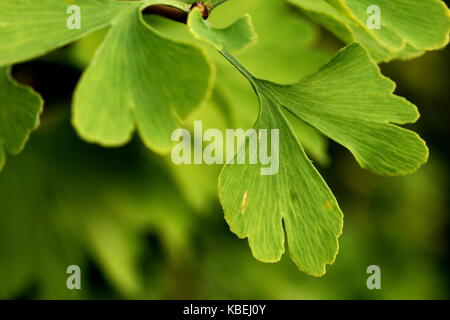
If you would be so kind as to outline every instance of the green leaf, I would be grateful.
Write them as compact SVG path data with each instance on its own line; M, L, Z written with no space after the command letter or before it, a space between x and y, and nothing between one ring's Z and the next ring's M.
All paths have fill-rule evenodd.
M283 86L267 82L265 88L275 92L282 105L309 124L319 129L322 133L346 147L351 151L361 166L377 173L388 175L399 175L411 173L427 161L428 150L424 142L416 133L399 127L393 124L402 124L415 122L419 116L416 107L403 98L394 95L395 83L382 76L377 66L368 56L365 50L359 44L351 44L337 54L329 63L325 65L316 73L302 79L298 84Z
M251 14L254 28L258 33L258 42L237 55L247 68L259 77L274 79L283 83L291 83L299 79L299 75L307 74L318 69L321 65L330 59L331 55L327 52L311 48L317 35L316 29L282 1L259 0L257 1L246 1L237 6L229 2L217 9L217 15L213 15L209 18L216 23L223 24L234 20L236 15L246 12ZM255 122L257 103L251 88L236 70L228 63L224 62L223 57L217 54L213 56L218 66L216 80L217 86L234 109L232 113L233 118L238 118L238 126L247 127ZM326 146L326 139L315 129L295 117L293 126L297 134L301 134L307 152L322 163L327 163ZM196 32L202 32L201 28L195 27ZM199 24L206 23L197 18ZM213 28L210 23L208 28ZM190 21L195 20L191 16Z
M379 0L375 1L371 0L326 0L330 3L337 7L364 27L366 31L372 34L378 41L391 47L403 47L402 41L418 49L429 50L433 50L441 48L447 44L449 40L450 22L450 13L444 2L440 0ZM372 5L376 5L380 7L381 13L381 29L368 29L366 22L368 17L367 8Z
M39 95L27 87L19 85L11 76L11 71L9 67L0 67L0 96L2 99L0 102L0 170L5 165L5 152L16 154L22 150L26 142L31 131L38 127L39 121L39 114L41 114L43 102Z
M178 119L186 117L207 96L211 82L211 66L202 51L192 46L176 42L162 36L145 24L140 13L136 9L131 9L117 18L97 52L91 64L83 75L75 93L73 107L73 124L84 139L108 146L116 146L128 142L136 126L147 147L159 152L167 152L172 145L171 134L178 126Z
M296 135L302 143L304 147L306 152L311 158L315 160L321 165L325 166L330 163L330 159L327 151L329 143L328 144L329 140L316 129L309 125L299 118L293 115L289 112L284 112L285 115L292 127Z
M168 0L161 1L153 0L129 2L121 2L110 0L93 0L67 1L45 0L40 2L23 0L15 1L7 1L0 3L0 65L19 62L36 57L79 38L93 31L112 25L105 39L79 84L74 97L73 122L80 135L87 140L107 146L117 146L128 142L136 127L148 147L158 152L166 152L171 146L170 133L178 127L178 120L184 118L202 102L209 92L212 71L209 62L201 51L193 46L169 40L155 31L143 22L140 10L153 4L165 4L187 12L189 5L178 1ZM71 29L66 26L70 15L67 10L72 3L80 8L81 20L81 29Z
M375 60L379 62L395 59L409 59L417 56L425 51L438 49L443 47L449 42L450 20L449 11L445 4L439 0L315 0L287 0L291 3L301 8L314 20L325 27L347 43L355 41L360 42L370 53ZM378 5L381 11L381 29L369 29L366 22L370 15L366 10L372 5Z
M56 189L60 188L60 184L54 180L55 165L49 170L49 163L53 163L54 158L49 155L57 150L51 145L35 147L40 138L37 132L36 138L30 141L30 147L6 167L0 176L0 261L0 280L2 284L0 288L0 295L1 299L19 297L24 294L31 284L36 287L35 297L49 299L76 298L84 294L78 290L67 290L66 283L67 278L66 269L71 263L83 266L83 262L74 246L70 225L65 223L63 214L54 214L55 199L54 186L58 185ZM77 220L80 212L77 212Z
M265 82L250 75L238 65L237 61L225 52L223 52L248 78L253 85L260 102L260 111L258 119L253 127L257 133L259 129L279 129L279 171L276 175L264 176L260 175L261 165L225 165L219 178L219 193L226 219L232 231L242 238L248 238L253 254L257 259L266 262L274 262L279 260L284 252L285 232L289 247L290 255L300 270L314 276L325 275L325 264L333 264L338 250L338 238L342 232L343 217L336 200L325 182L309 160L282 111L282 105L273 91L266 89ZM243 147L238 151L237 158L243 153L248 157L248 148ZM278 142L271 140L270 145Z
M119 15L123 9L132 6L136 7L137 3L111 1L107 0L79 0L75 1L47 0L32 1L28 0L1 0L0 5L0 66L21 62L34 58L71 42L93 31L107 26L113 18ZM81 16L81 29L68 29L67 24L68 17L67 8L73 4L80 8Z
M235 17L243 12L247 12L251 15L254 28L259 37L257 43L236 56L252 73L261 78L268 78L283 83L290 83L298 80L299 75L314 71L324 63L329 60L330 56L326 51L313 47L318 35L317 29L314 25L307 21L295 10L282 1L264 0L245 1L236 6L231 1L217 9L216 15L210 16L215 25L230 21L231 17ZM220 57L222 64L224 60Z
M226 28L222 29L214 28L210 22L203 19L200 10L196 8L189 15L188 20L188 24L192 26L199 34L193 33L201 39L208 38L217 50L238 51L242 51L247 47L255 43L257 37L251 22L251 18L248 14L242 17Z
M280 259L284 251L285 237L283 227L283 222L289 244L291 257L300 269L311 275L320 276L325 273L325 265L333 263L338 250L338 238L342 231L342 213L333 195L324 181L309 160L282 112L282 106L274 97L271 91L263 89L263 82L252 76L230 55L225 51L221 51L251 82L260 101L260 113L254 129L278 129L280 133L280 152L279 156L280 170L278 174L269 176L260 176L261 165L225 165L219 179L219 193L227 221L232 231L242 238L247 237L254 256L261 261L274 262ZM202 25L189 23L191 30L200 37L208 34L197 30ZM238 151L237 158L243 152L248 152L245 147Z
M113 212L114 208L110 209L107 214L102 213L102 208L95 212L90 212L91 214L83 220L86 229L84 234L87 247L91 250L92 254L107 276L121 292L128 296L135 296L141 291L141 280L137 271L136 258L139 252L136 230L130 230L121 220L114 216Z
M258 42L237 55L240 61L256 76L282 83L291 83L298 80L299 76L313 72L330 59L332 55L326 51L317 49L313 45L318 35L316 28L285 3L281 1L266 0L246 1L237 6L229 2L220 7L209 19L216 24L225 25L233 20L244 11L251 15L254 28L258 34ZM236 127L247 128L253 124L257 115L258 103L251 87L233 67L218 54L212 54L218 68L216 79L216 85L227 99L229 107ZM328 163L327 150L327 139L316 129L303 123L297 117L292 123L295 132L301 139L306 152L323 165Z
M260 105L259 117L253 127L257 132L261 129L279 129L279 142L272 137L268 142L279 146L279 155L272 149L272 156L279 161L279 173L269 176L260 175L261 165L237 165L232 162L225 165L219 178L219 193L226 219L232 231L242 238L248 238L254 256L261 261L272 262L279 260L284 251L285 232L289 247L290 255L301 271L318 277L325 273L325 265L333 263L338 250L338 238L342 231L342 214L333 195L306 155L282 110L286 109L307 123L348 148L362 166L383 174L404 174L412 172L427 160L428 149L417 134L393 125L413 122L419 117L416 108L404 99L393 95L395 85L381 75L379 69L366 52L359 44L351 44L336 54L334 58L317 72L292 85L281 85L255 77L230 54L225 50L220 51L249 81L258 97ZM245 144L239 150L235 158L242 157L249 158L249 151ZM199 24L189 24L192 31L201 37L204 33L197 30Z
M169 269L173 266L180 266L192 249L192 233L198 222L187 207L166 169L159 164L164 160L138 145L112 150L94 148L80 140L71 129L68 112L64 112L63 120L41 128L35 135L24 152L8 165L0 175L0 299L27 297L40 299L109 298L148 298L147 292L158 293L158 298L164 298L163 293L154 288L156 282L146 282L149 277L158 279L161 274L153 268ZM65 269L72 264L80 266L82 290L68 290L66 284L68 276ZM89 281L89 272L93 269L101 273L100 281ZM157 249L148 244L148 234L155 235L158 239ZM124 167L123 162L134 165Z

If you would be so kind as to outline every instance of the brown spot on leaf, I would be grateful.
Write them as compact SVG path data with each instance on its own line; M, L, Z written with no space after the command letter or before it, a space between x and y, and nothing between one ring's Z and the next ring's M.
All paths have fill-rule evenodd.
M241 210L240 208L241 213L243 213L247 205L248 195L248 191L245 191L243 195L241 205Z
M326 211L330 211L333 210L333 209L335 206L333 201L331 200L329 200L324 203L324 208Z

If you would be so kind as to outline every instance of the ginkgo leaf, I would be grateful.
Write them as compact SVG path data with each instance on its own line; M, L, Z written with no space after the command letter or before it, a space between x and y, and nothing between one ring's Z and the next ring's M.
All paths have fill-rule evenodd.
M236 55L243 64L255 75L261 78L268 78L281 83L291 83L298 80L299 75L314 71L329 59L330 55L327 51L313 46L315 41L319 37L318 28L304 18L284 1L272 0L259 0L255 1L241 1L238 6L231 1L220 7L216 13L209 19L216 25L227 23L244 12L249 13L252 18L252 23L258 36L257 43ZM221 57L217 62L223 64L230 65Z
M256 36L247 36L257 29L258 33L258 42L243 51L239 50L238 54L239 60L244 61L247 68L260 77L269 77L283 83L289 83L298 79L299 74L305 74L315 70L330 59L329 53L310 48L316 33L313 27L306 21L296 14L283 2L268 0L258 0L257 2L251 1L243 3L238 6L229 5L220 8L220 15L212 16L211 20L221 24L235 19L236 15L242 12L250 12L252 20L239 26L242 30L236 36L232 30L236 30L235 23L224 29L216 29L211 23L200 18L200 13L191 12L188 24L200 23L200 26L194 26L197 32L204 32L200 38L208 37L216 42L215 48L219 50L223 47L217 44L234 38L233 42L248 43L250 38L256 38ZM212 56L217 65L216 86L228 100L235 123L239 127L248 127L252 125L257 111L257 101L251 88L236 70L219 55L213 53ZM319 131L296 118L292 124L297 135L302 138L307 153L311 155L322 164L327 164L328 160L326 149L328 140ZM217 35L210 34L219 30L221 34ZM245 16L238 21L246 20ZM283 33L282 39L278 36Z
M131 6L137 7L137 3L106 0L79 0L75 1L49 0L32 1L28 0L2 0L0 4L0 66L21 62L34 58L71 42L93 31L108 26L112 19L118 15L125 9ZM73 29L67 27L68 20L72 11L67 10L72 5L76 5L80 10L80 29Z
M242 12L248 12L251 16L255 31L258 35L258 40L256 44L237 54L238 60L255 75L260 78L267 79L281 83L291 83L298 80L300 76L315 71L333 56L328 51L322 50L313 46L315 40L318 36L318 30L308 21L284 2L276 0L259 0L255 1L245 1L234 7L232 2L220 7L219 14L211 16L211 20L216 23L223 23L232 19ZM237 121L240 127L248 128L252 125L257 114L257 107L258 103L251 88L232 66L219 55L215 55L218 67L217 84L228 98L234 111L235 118L240 119L245 117L249 121ZM306 153L321 164L327 164L328 160L327 149L327 139L317 130L294 116L291 125L305 148Z
M305 122L299 118L293 115L289 112L284 112L285 115L292 127L294 132L298 138L301 142L308 156L309 156L320 164L325 166L329 164L330 160L327 150L329 144L329 140L316 129Z
M325 182L309 160L282 111L282 106L272 91L266 90L264 82L252 76L231 56L223 52L247 77L253 85L260 102L260 113L253 129L279 130L279 155L271 154L279 160L279 172L273 175L261 175L262 164L244 165L226 164L223 169L219 178L219 193L226 219L232 231L242 238L247 237L254 256L263 262L274 262L279 260L284 252L284 244L286 236L291 257L301 270L311 275L318 276L325 274L325 265L334 263L338 248L338 238L342 232L343 217L335 198ZM238 151L236 158L244 153L249 158L249 149L244 146ZM267 145L276 144L277 141L270 140Z
M447 44L449 40L450 22L450 13L444 2L440 0L331 0L327 0L327 2L338 8L348 16L355 20L368 32L372 34L378 41L391 47L403 47L401 44L402 41L416 48L426 50L433 50L441 48ZM376 4L380 9L380 15L381 29L371 29L367 26L368 8Z
M255 33L251 22L251 18L248 14L237 20L237 21L226 28L222 29L214 28L210 22L203 19L199 9L195 8L189 15L188 20L188 24L202 34L199 35L200 39L207 38L213 43L217 50L240 51L253 44L256 40L256 33Z
M102 0L58 1L54 0L34 1L18 0L20 1L2 1L0 5L0 65L16 63L36 57L108 25L112 26L92 63L82 78L74 97L73 122L80 135L87 140L109 146L115 146L127 143L136 126L148 147L159 152L166 152L171 146L171 132L178 127L178 118L184 118L208 96L212 73L210 64L201 50L193 46L172 41L159 34L143 22L140 10L155 4L175 7L185 12L189 12L189 5L178 1L168 0L124 1ZM68 21L73 13L70 9L70 5L76 5L80 18L80 28L69 28Z
M413 58L428 50L435 50L443 47L449 42L450 22L450 16L449 11L444 2L437 0L337 0L287 0L291 3L300 7L312 18L318 23L321 24L347 43L355 41L359 42L368 49L374 59L378 61L389 61L396 58L403 59ZM375 5L380 9L380 28L373 28L368 26L367 21L374 12L367 10Z
M379 45L370 35L360 28L357 24L347 17L339 12L324 0L307 0L303 1L293 0L288 0L288 1L304 10L306 14L316 22L320 24L332 32L343 41L347 43L355 41L359 42L366 47L370 49L371 54L374 59L378 61L388 61L391 57L391 53L385 48Z
M318 277L325 273L325 265L333 263L338 250L338 238L342 232L343 217L335 198L322 178L306 155L282 112L281 105L268 90L264 90L262 81L253 76L232 56L222 49L221 53L246 76L253 86L260 102L260 111L258 119L254 127L256 133L260 129L279 130L279 155L272 154L280 164L279 173L265 176L260 175L262 165L225 165L219 178L219 194L226 218L233 232L242 238L247 237L254 256L261 261L270 262L278 261L284 252L285 228L291 256L301 271ZM191 30L199 37L208 34L197 30L203 25L190 23ZM249 150L243 146L236 155L249 157ZM269 145L277 141L270 141Z
M206 57L201 50L189 45L173 41L158 34L144 22L140 12L132 8L116 19L96 54L92 62L83 75L75 92L73 107L73 122L80 135L87 140L110 146L125 144L130 138L136 126L147 147L159 152L167 152L172 145L171 134L178 126L178 118L185 118L208 94L211 83L211 67Z
M273 146L271 155L279 166L279 171L269 176L262 175L261 164L239 164L235 161L227 162L219 178L219 194L226 218L233 232L242 238L248 238L254 256L260 260L270 262L278 261L284 252L285 230L291 257L300 269L309 274L319 276L325 274L325 265L333 263L338 250L337 240L342 230L342 214L334 197L328 187L305 154L282 110L286 109L307 123L348 148L362 166L382 174L404 174L412 172L427 160L428 151L425 144L417 134L394 125L414 122L419 115L415 107L404 99L393 95L394 83L382 76L377 66L359 44L351 44L336 54L334 58L317 72L292 85L281 85L255 77L226 50L220 50L221 54L239 70L251 84L260 101L260 111L252 135L262 129L279 131L279 139L270 138L267 144ZM234 158L251 159L250 150L244 143ZM200 37L206 34L197 30L201 25L189 24L192 31ZM260 134L256 138L250 135L246 141L257 139L261 144Z
M42 110L42 106L43 102L39 95L34 92L29 88L20 85L12 79L10 67L0 67L0 97L3 97L0 101L0 169L4 166L5 160L5 153L17 154L22 150L27 139L31 131L37 127L39 122L39 115Z
M327 136L348 148L353 154L361 166L377 173L388 175L399 175L411 173L427 161L428 150L424 142L416 133L399 127L393 124L402 124L415 122L419 116L416 107L403 98L394 95L395 84L390 80L382 76L377 66L370 58L365 50L358 44L351 44L336 54L334 58L316 73L304 78L297 84L284 86L266 82L265 89L274 92L282 105L309 124L315 127Z

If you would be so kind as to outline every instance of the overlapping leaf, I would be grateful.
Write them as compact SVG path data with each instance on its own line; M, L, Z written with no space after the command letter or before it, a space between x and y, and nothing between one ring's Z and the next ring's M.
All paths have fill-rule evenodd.
M436 0L317 0L287 0L291 3L300 7L318 23L325 27L347 43L355 41L359 42L368 49L373 58L378 61L388 61L394 59L407 59L415 57L428 50L433 50L444 47L448 43L450 27L450 16L449 11L443 1ZM374 4L380 8L381 29L368 28L367 21L371 14L367 9Z
M31 131L36 128L39 122L39 115L42 109L42 100L39 95L28 88L20 85L13 80L10 73L10 68L0 67L0 97L3 97L0 101L0 170L5 164L5 152L16 154L22 150L27 139Z
M255 30L258 35L257 42L242 52L237 52L237 57L252 73L261 78L266 78L282 83L291 83L298 80L299 76L313 72L332 57L329 53L312 45L318 36L316 28L299 14L282 1L276 0L250 0L241 3L237 6L231 1L217 9L216 14L211 16L210 20L215 24L223 25L234 20L239 14L247 13L251 15ZM258 103L251 88L236 70L217 53L214 57L218 68L216 85L227 100L236 126L241 127L248 127L252 125L257 114ZM314 128L307 125L301 119L296 118L291 123L296 134L301 138L307 153L323 165L328 162L327 147L327 139Z
M71 42L95 30L108 26L113 18L119 15L126 7L138 7L136 3L105 0L79 0L75 1L67 0L42 0L38 1L22 0L2 0L0 4L0 66L21 62L34 58ZM80 9L81 29L68 29L67 22L69 15L66 9L71 5L77 5Z
M136 126L148 148L161 152L167 151L171 147L170 134L178 125L178 120L187 116L208 94L211 81L211 65L199 48L170 40L157 33L143 21L140 13L140 9L156 4L166 4L187 12L190 5L177 1L170 0L160 1L154 0L134 1L94 0L66 1L52 0L34 1L20 0L18 1L1 1L0 6L0 66L19 62L36 57L79 38L95 30L111 25L105 41L98 50L95 58L83 77L75 93L73 122L80 135L87 140L109 146L115 146L127 143ZM68 14L67 9L71 4L80 7L81 21L81 29L72 29L67 27Z
M260 176L261 165L225 165L219 179L219 191L226 218L232 230L240 237L248 237L253 254L257 259L268 262L274 262L279 260L284 251L285 236L283 229L283 221L286 230L291 256L302 271L318 276L325 274L325 265L334 262L338 247L337 238L342 233L342 214L334 197L325 183L307 157L281 110L281 104L273 98L272 93L267 90L259 90L259 80L251 75L226 51L221 51L239 70L245 74L254 87L260 101L260 113L254 129L279 129L280 152L279 156L280 170L278 174L267 176ZM206 33L197 31L205 26L196 15L191 15L189 24L194 34L201 38ZM249 150L242 147L236 156ZM197 23L192 23L192 19L198 19Z
M261 165L225 165L219 181L220 194L226 217L233 231L241 237L248 237L254 255L262 261L278 261L283 253L286 236L292 258L301 270L316 276L324 274L326 265L334 261L338 248L337 239L342 231L342 214L334 197L326 184L309 160L283 112L283 108L349 149L363 167L382 174L403 174L412 172L426 160L427 150L422 140L414 133L394 125L412 122L419 116L413 105L392 94L395 86L383 77L362 46L352 44L337 54L335 58L316 73L293 85L282 85L259 79L248 72L228 51L241 49L254 39L248 17L227 28L215 30L195 9L188 22L194 34L211 42L251 83L260 101L260 113L254 129L277 129L280 133L280 156L273 155L280 164L278 175L260 176ZM110 0L78 1L84 15L85 26L79 31L65 28L67 16L65 10L72 1L65 3L49 0L38 3L21 0L2 2L0 9L10 12L0 16L0 66L36 57L76 39L93 30L112 25L93 62L84 75L75 95L73 121L80 134L88 140L107 145L119 145L127 142L136 127L150 149L163 152L171 146L170 134L177 126L178 118L186 117L206 94L211 71L208 62L199 49L164 38L143 22L139 9L162 1L117 2ZM439 21L437 33L422 32L420 38L411 40L410 32L421 32L428 21L412 26L412 20L422 18L407 10L407 19L396 21L396 13L391 10L383 30L379 32L366 30L362 21L361 5L354 1L304 1L308 11L320 22L330 27L346 41L359 40L378 61L386 61L394 57L406 57L444 45L448 40L448 12L438 1L426 0L420 8L432 11L431 18ZM26 34L20 25L38 15L36 33ZM398 10L407 4L404 0L395 0ZM116 259L120 256L103 256L103 260ZM122 270L112 270L113 277L120 275ZM127 290L134 291L132 286L120 284ZM55 28L54 33L46 34L49 28ZM105 237L115 233L106 230Z
M136 125L147 147L162 152L169 150L172 143L170 139L172 131L177 128L177 118L185 118L205 97L210 84L211 69L207 60L199 49L164 38L148 27L143 21L139 12L133 9L116 20L87 70L83 76L75 93L73 122L79 132L86 140L99 142L105 145L119 145L128 141Z
M428 151L422 140L414 133L391 124L396 123L401 124L415 121L419 117L415 107L403 99L393 95L394 84L380 74L379 69L360 45L352 44L341 51L316 73L293 85L282 85L256 78L231 55L225 50L220 51L251 83L260 101L260 113L253 129L278 129L280 133L279 144L279 173L271 176L260 176L261 165L225 165L219 179L219 192L226 218L232 230L240 237L247 237L254 256L263 261L271 262L279 260L284 250L285 230L291 256L300 269L312 275L319 276L325 274L325 265L333 262L338 250L337 240L342 230L342 214L334 197L328 187L305 154L302 146L295 136L288 121L281 111L285 108L326 135L347 147L362 166L383 174L409 174L426 161ZM249 158L248 149L243 145L236 156L244 155ZM198 24L189 24L194 33L201 38L204 33L197 32Z
M246 15L233 23L229 27L222 29L215 28L209 21L205 21L201 18L201 14L199 10L194 10L189 16L188 24L192 25L199 32L201 32L201 37L210 39L211 43L215 46L217 50L239 51L244 49L252 44L256 41L256 35L253 29L250 16Z

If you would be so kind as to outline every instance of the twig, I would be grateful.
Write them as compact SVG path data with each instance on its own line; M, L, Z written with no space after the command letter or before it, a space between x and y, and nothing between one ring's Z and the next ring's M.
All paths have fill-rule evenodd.
M170 5L164 4L152 5L146 8L143 12L145 14L154 14L162 16L172 20L177 21L183 23L187 23L187 19L189 12L193 10L194 8L198 8L202 14L203 18L207 19L214 8L229 0L209 0L211 1L201 2L202 1L195 2L188 6L188 10L184 10Z
M188 12L186 12L178 8L166 5L153 5L143 10L144 15L145 14L153 14L165 17L172 20L183 23L186 23L187 21Z

